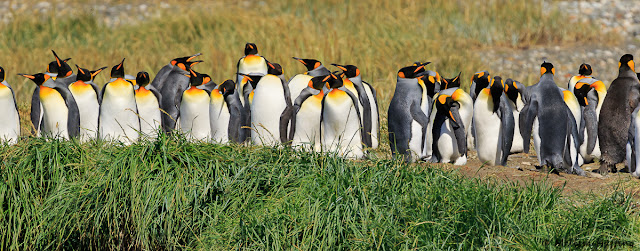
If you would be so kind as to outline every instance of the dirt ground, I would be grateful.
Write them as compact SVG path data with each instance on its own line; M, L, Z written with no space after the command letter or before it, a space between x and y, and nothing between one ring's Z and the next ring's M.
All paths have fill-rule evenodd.
M524 185L533 182L538 182L545 181L555 187L564 187L563 192L566 195L587 194L592 193L598 195L607 195L618 188L622 188L629 193L638 201L640 201L640 179L633 178L630 174L620 170L624 168L624 164L617 165L619 172L610 174L603 176L593 171L599 168L599 163L592 163L581 166L587 173L587 177L563 173L549 173L537 168L538 162L536 154L533 150L529 154L520 153L510 155L508 158L507 167L499 166L484 165L477 157L475 151L468 151L469 158L466 165L462 166L455 166L451 164L434 164L445 169L454 169L459 171L465 176L477 178L494 180L500 182L516 182Z

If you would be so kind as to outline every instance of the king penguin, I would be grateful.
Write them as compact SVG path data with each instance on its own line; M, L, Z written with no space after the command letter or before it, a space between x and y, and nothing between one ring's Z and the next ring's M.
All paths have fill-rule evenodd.
M431 122L427 134L428 138L427 143L432 142L431 153L426 153L431 155L430 162L453 163L456 165L464 165L467 161L467 135L469 135L473 112L473 102L469 95L460 88L455 87L453 88L446 88L439 93L434 101L434 107L431 116Z
M370 120L371 125L371 129L367 131L371 138L371 148L376 149L379 145L379 110L376 90L372 86L372 85L362 80L362 76L360 74L360 70L354 65L345 65L331 64L342 70L344 74L350 82L352 82L359 94L360 103L363 107L369 107L370 112L367 113L366 108L364 109L362 122L364 127L366 127L367 120ZM360 94L361 90L365 93ZM370 119L366 119L367 115Z
M5 78L6 72L1 66L0 68L0 116L5 119L0 120L0 141L10 144L14 144L18 141L20 134L20 120L14 92L10 84L6 82Z
M582 113L582 121L579 128L579 134L583 135L583 142L580 147L580 153L586 163L592 162L594 158L600 158L601 156L600 146L598 138L598 123L604 99L607 95L607 91L606 87L602 81L592 78L585 78L578 81L575 86L573 91L581 107Z
M472 77L471 81L470 94L471 98L475 101L480 92L485 88L488 88L491 81L491 79L490 75L488 71L483 71L479 72L476 72Z
M193 61L194 57L200 54L196 54L196 55L184 58L178 58L171 61L174 65L164 78L164 80L155 85L156 89L160 92L162 99L159 107L165 112L161 112L162 121L162 125L165 132L170 132L176 128L176 124L179 112L178 107L180 105L175 103L176 99L183 94L183 92L189 88L190 84L189 72L192 67L203 61ZM158 84L162 88L157 88ZM164 77L156 77L161 79Z
M358 100L354 94L343 86L343 79L332 73L328 79L329 91L325 95L322 101L321 124L321 130L323 134L321 140L322 151L327 152L334 153L341 157L353 159L359 159L364 157L364 144L362 134L361 115L358 109Z
M188 139L200 141L211 140L210 114L209 112L210 94L205 90L200 89L196 86L202 85L204 80L202 75L190 69L190 83L191 87L183 92L183 94L176 97L176 103L179 107L179 129Z
M162 122L160 105L162 97L159 91L153 86L149 85L150 79L149 73L145 72L138 72L136 78L135 98L138 111L138 115L140 119L140 132L142 136L152 140L158 137L158 133L162 128Z
M638 105L640 94L640 83L634 70L635 66L632 55L626 54L619 59L619 73L617 78L612 82L604 99L598 124L598 136L600 144L601 156L599 173L605 174L610 171L616 172L615 164L625 161L625 148L628 141L628 136L631 114Z
M241 125L241 113L243 108L238 95L234 95L236 84L231 80L227 80L211 91L209 108L210 118L210 123L212 139L214 142L223 144L229 142L241 143L239 136Z
M189 65L195 58L201 55L201 53L198 53L191 56L182 57L171 60L170 63L162 67L157 73L150 85L154 87L157 90L162 90L166 81L167 77L176 67L181 68L181 67L186 69L185 65Z
M41 85L51 88L56 87L56 84L60 84L60 82L56 83L58 75L66 77L70 77L72 74L70 67L68 67L67 61L71 60L71 58L60 60L55 53L52 51L56 60L50 62L46 69L46 73L44 73L50 77ZM33 127L32 133L39 137L40 134L40 125L43 119L42 106L39 99L39 88L40 88L37 84L32 94L31 107L31 111L30 115ZM59 74L59 70L61 67L64 71L63 74ZM66 78L66 80L71 80L71 78ZM67 67L63 66L66 65Z
M299 96L294 102L292 108L293 112L290 120L291 126L289 140L291 140L291 146L317 152L321 151L321 141L322 133L320 128L322 109L322 100L324 96L323 87L330 77L330 75L313 77L309 82L307 88L303 89ZM281 126L285 128L289 127L289 121L282 115Z
M38 98L39 102L42 106L42 121L40 127L41 135L54 138L68 139L79 135L80 118L78 108L69 89L61 86L56 86L52 88L43 85L51 76L41 73L31 75L27 74L17 74L30 79L38 86Z
M133 84L125 79L124 62L124 58L120 64L113 67L110 74L111 78L109 82L103 86L101 93L102 97L102 102L100 106L99 123L99 137L104 140L116 140L128 145L136 141L139 137L140 125Z
M90 70L82 68L76 65L78 72L76 76L76 81L69 85L69 89L75 100L78 107L80 120L80 141L85 142L97 138L98 128L98 117L100 106L99 96L100 97L98 86L92 82L92 74Z
M628 134L628 141L626 145L626 159L629 173L636 178L640 178L640 168L638 168L640 161L640 105L631 113L631 121Z
M573 142L577 135L577 131L575 119L565 102L563 92L556 84L554 80L555 69L552 64L548 62L544 62L541 66L541 74L540 81L536 84L527 88L525 95L525 105L520 114L520 130L523 140L524 152L528 154L530 139L533 133L534 144L540 164L559 171L564 169L567 173L577 174L583 176L585 175L584 171L578 166L577 156L572 156L571 151L579 142Z
M524 97L525 86L521 83L510 78L505 81L504 90L505 94L508 99L508 103L510 106L513 113L515 127L514 128L514 133L512 146L510 152L513 153L519 153L524 151L523 140L520 132L519 121L520 113L524 106L524 102L523 95Z
M236 83L236 86L242 86L243 93L237 95L241 101L242 106L241 119L241 125L239 131L239 140L243 143L248 141L251 137L251 109L250 98L251 94L263 76L264 75L248 75L240 73L241 76L243 76L242 82L239 84Z
M244 87L241 83L244 76L241 74L256 76L262 76L266 75L268 71L268 67L266 59L258 53L258 47L253 43L246 43L244 51L244 56L240 58L237 64L236 81L237 87L236 87L238 95L241 95L245 92ZM245 102L240 96L240 100L244 106ZM251 87L250 85L245 87Z
M506 166L508 157L513 140L514 129L515 125L512 111L508 99L504 93L504 82L500 76L495 76L489 87L481 90L474 103L474 111L473 120L475 127L475 146L477 150L478 159L491 165L499 165Z
M562 92L565 103L571 112L573 118L572 122L576 124L572 125L572 129L578 130L583 123L584 123L582 116L582 108L575 95L571 91L560 88ZM569 151L571 158L570 160L565 159L565 165L569 164L577 158L577 165L581 167L583 163L584 165L584 160L579 153L579 148L583 141L581 134L577 131L575 134L572 132L570 139L571 140L568 146Z
M404 67L400 69L397 74L397 83L388 111L388 119L389 141L391 150L394 157L402 156L405 161L412 162L419 160L426 156L422 155L425 144L425 135L429 122L431 98L426 93L419 81L425 75L418 75L426 64L422 64Z
M273 146L280 143L286 143L288 140L288 135L289 129L285 127L281 127L280 120L290 120L291 113L282 113L292 106L291 98L287 84L278 76L283 73L269 63L268 74L261 78L249 96L251 120L251 139L254 144L261 145Z
M444 90L452 88L459 88L460 86L460 78L461 72L459 72L459 74L455 77L450 79L444 78L442 78L442 81L441 90Z

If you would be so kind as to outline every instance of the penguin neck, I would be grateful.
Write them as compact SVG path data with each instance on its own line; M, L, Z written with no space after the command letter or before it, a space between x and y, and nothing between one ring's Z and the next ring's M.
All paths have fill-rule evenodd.
M550 73L546 73L544 74L540 77L540 81L541 83L544 82L550 82L548 81L554 82L554 75Z
M618 77L628 77L638 79L638 77L636 73L634 71L627 67L623 67L619 68L619 73Z
M354 77L348 78L348 79L356 85L362 85L362 80L361 75L359 75Z
M320 66L314 69L307 72L308 75L313 76L319 76L328 75L331 73L328 69L323 66L325 65L320 65Z

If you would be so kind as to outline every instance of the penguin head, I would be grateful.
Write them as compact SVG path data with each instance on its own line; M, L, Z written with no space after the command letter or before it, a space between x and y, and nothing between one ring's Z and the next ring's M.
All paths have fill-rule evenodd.
M253 43L246 43L244 53L245 56L250 55L254 55L258 54L258 50L257 46Z
M424 67L425 66L429 64L431 62L427 62L423 63L414 63L413 65L401 68L396 75L400 78L415 78L419 76L419 74L425 72Z
M626 70L630 70L635 72L635 65L633 60L633 56L630 54L625 54L620 58L619 65L619 70L621 71Z
M5 72L3 68L1 66L0 69L0 82L3 82L5 79Z
M58 77L62 77L62 78L71 76L73 72L72 71L71 67L67 64L65 60L59 58L55 51L52 50L53 53L56 60L56 66L58 67L57 71Z
M584 63L580 65L579 71L579 75L584 76L590 76L592 73L592 69L590 65L585 63Z
M112 68L111 73L111 78L123 78L125 77L125 73L123 64L125 60L125 58L124 57L120 64L117 65Z
M307 69L307 71L311 71L323 65L322 64L320 61L313 59L305 59L294 57L292 58L302 63Z
M444 78L442 78L442 81L443 85L441 89L446 89L460 87L460 78L461 72L459 72L459 74L455 77L450 79Z
M573 92L575 95L578 101L581 106L586 106L589 104L587 98L588 93L592 88L588 83L582 82L578 82L575 86Z
M268 61L267 62L267 67L268 65L267 74L278 76L283 74L283 70L281 65L277 63L272 63Z
M84 69L80 67L76 64L77 72L76 80L78 81L82 81L86 82L91 81L92 78L91 73L88 69Z
M343 71L346 77L347 78L351 78L356 77L360 75L360 72L358 68L354 65L341 65L337 64L333 63L335 64L330 64L338 68Z
M97 75L105 69L108 67L102 67L98 69L93 71L90 71L91 77L91 81L93 81Z
M212 81L211 77L210 76L210 75L203 73L200 74L203 76L203 83L206 84Z
M189 56L177 58L173 59L170 63L171 65L176 66L182 69L183 70L188 72L188 68L195 64L192 63L196 62L203 62L201 61L194 61L192 60L199 56L203 54L199 53L196 53L196 54Z
M329 78L331 78L331 75L328 75L324 76L318 76L314 77L308 82L308 86L316 90L322 90L324 85L329 81Z
M476 72L472 77L472 83L476 82L476 87L479 91L480 89L488 87L491 81L491 79L490 75L488 71L483 71L479 72Z
M518 82L510 78L509 78L505 81L504 88L504 92L510 100L511 100L515 103L517 100L519 93L518 87L517 86Z
M542 65L540 70L541 76L545 74L550 74L555 75L555 69L553 65L549 62L544 61Z
M257 84L263 76L259 75L249 75L241 73L237 73L240 75L244 77L242 81L242 82L244 85L245 81L251 85L254 89L256 88Z
M39 73L35 74L31 74L33 75L27 74L16 74L18 75L27 78L31 79L37 86L40 86L50 78L50 76L46 74L42 73Z
M342 87L343 85L343 80L342 78L338 76L338 72L334 72L330 74L328 79L326 80L329 87L330 88L336 89Z
M190 69L190 74L189 76L190 80L190 84L193 88L193 86L198 86L203 84L204 79L203 75L199 73L194 71L195 70Z
M218 86L218 90L223 96L227 96L232 95L235 91L235 87L236 85L234 81L229 79L228 79Z
M455 105L459 105L453 99L450 95L440 94L442 95L438 95L435 101L435 106L437 110L437 112L448 117L455 125L456 126L458 126L459 121L456 121L451 111L451 107Z
M149 84L150 80L150 77L148 73L143 71L139 72L138 71L136 78L136 84L140 86L140 87L144 87Z

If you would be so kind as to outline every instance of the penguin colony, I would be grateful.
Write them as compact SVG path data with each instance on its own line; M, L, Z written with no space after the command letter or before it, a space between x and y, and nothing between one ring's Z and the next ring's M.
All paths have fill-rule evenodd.
M296 75L287 81L281 66L261 56L255 43L247 43L242 58L238 61L236 76L217 85L208 75L194 70L199 54L173 59L159 71L152 81L148 72L140 72L133 76L125 73L124 59L111 69L109 81L100 90L93 79L107 67L91 70L76 65L76 75L68 63L70 58L62 59L53 51L54 59L44 73L17 74L33 81L36 85L31 102L32 133L38 136L64 139L77 138L81 141L99 139L130 144L142 138L154 140L160 132L183 133L189 140L274 146L284 144L303 150L334 153L341 157L356 159L365 158L369 150L379 147L380 119L376 89L362 79L359 69L353 65L331 64L339 70L332 72L316 59L293 58L305 66L308 71ZM558 87L554 80L555 69L550 62L541 64L539 82L528 87L515 80L490 75L486 70L473 74L469 94L460 88L460 73L451 80L425 68L431 62L417 62L398 70L396 87L388 111L389 144L393 155L409 162L421 161L466 165L468 149L476 149L479 160L490 165L506 165L510 153L529 152L531 137L540 166L577 175L586 175L580 166L600 158L600 173L616 172L615 164L625 162L629 172L639 178L640 146L640 86L632 55L626 54L619 59L619 75L607 89L603 82L592 77L592 67L587 64L580 65L577 75L570 79L566 89ZM13 89L5 80L5 71L0 66L0 99L4 119L0 123L0 139L10 144L17 142L20 135L20 122Z

